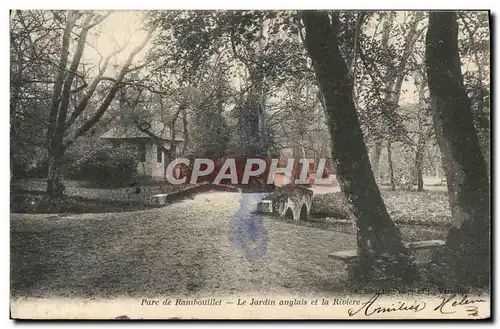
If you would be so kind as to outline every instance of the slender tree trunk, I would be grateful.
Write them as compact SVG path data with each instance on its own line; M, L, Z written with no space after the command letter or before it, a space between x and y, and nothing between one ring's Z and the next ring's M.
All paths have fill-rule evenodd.
M423 192L424 190L424 183L423 179L422 168L421 166L422 162L420 162L418 167L417 168L417 192Z
M234 42L234 32L232 32L230 40L234 57L243 63L247 68L252 85L246 101L239 113L237 118L239 122L241 133L242 152L249 155L269 155L269 139L266 118L266 94L264 82L265 73L260 65L255 66L255 59L250 59L246 58L237 52L236 46ZM260 42L258 48L264 52L264 47L265 21L260 21Z
M425 92L427 84L427 79L424 68L417 72L414 78L415 82L418 87L418 97L419 103L417 112L418 130L419 133L418 138L415 156L415 165L412 180L412 184L416 184L418 193L423 191L423 175L422 170L425 147L429 138L432 136L432 129L427 128L426 132L424 128L424 124L427 120L427 115L425 110L426 106L426 101Z
M377 183L380 183L380 168L379 163L380 165L380 159L382 151L383 144L383 140L378 140L375 144L374 151L373 149L372 155L372 159L371 164L375 179Z
M417 186L417 192L421 192L424 190L423 183L422 165L423 155L421 152L417 151L416 153L415 162L415 182Z
M426 43L426 60L428 80L433 112L433 122L439 146L442 154L444 171L446 175L450 202L452 206L453 226L450 230L447 239L447 246L454 251L451 259L447 258L440 261L451 267L458 281L476 285L489 285L490 249L490 205L489 182L485 163L473 122L469 99L464 87L458 48L458 29L455 12L430 12Z
M405 69L415 44L419 36L419 32L417 30L418 24L421 20L424 14L423 12L415 12L413 18L409 24L407 39L404 45L403 53L398 66L390 66L384 79L386 91L384 97L389 115L392 116L398 106L403 82L406 75ZM379 169L380 157L384 141L384 137L381 140L376 142L375 149L372 155L371 163L377 182L380 182L380 171ZM388 53L390 32L392 27L394 18L389 15L384 18L381 43L385 53ZM394 191L395 185L393 170L389 164L391 184ZM390 141L394 136L387 136L388 142L388 158L392 162L389 148ZM386 129L387 122L380 129Z
M396 190L396 183L394 175L394 168L392 158L392 145L389 139L387 142L387 152L389 169L389 173L391 186L391 190L394 191Z
M380 184L380 160L383 147L385 139L385 135L377 139L371 160L372 169L375 176L376 182ZM384 80L386 91L384 96L384 100L387 106L390 107L391 105L392 94L391 94L394 81L392 77L394 73L392 69L388 69L385 78L380 77ZM381 41L384 52L386 53L388 48L389 35L392 23L392 19L389 13L388 17L383 18L382 39ZM385 131L387 128L387 122L383 121L380 127L381 131ZM391 112L393 110L388 108Z
M265 105L266 101L265 98L266 98L264 93L262 93L262 94L259 98L259 129L260 141L262 144L262 152L267 155L269 156L270 155L268 130L266 116L266 110Z
M417 191L422 193L423 189L423 178L422 169L424 153L425 145L426 140L425 140L424 136L420 135L417 144L417 148L415 156L415 163L414 180L417 185Z
M255 72L251 71L252 82L255 88L252 88L254 95L253 95L255 104L254 105L257 112L257 129L258 133L257 137L259 145L259 154L265 155L269 155L269 145L267 125L266 118L266 110L265 106L266 100L266 96L264 88L264 78L262 73L258 71Z
M181 154L184 155L186 154L187 147L189 143L189 135L188 126L187 109L184 109L183 112L182 120L183 128L184 142L182 143L182 147Z
M312 60L316 75L325 99L327 120L331 137L335 142L332 146L332 155L341 189L349 204L352 212L356 219L358 234L358 250L360 255L357 275L363 277L363 282L375 280L373 270L386 271L390 278L412 280L416 269L402 256L406 254L406 250L401 240L401 234L390 218L383 201L372 171L355 106L352 97L352 84L345 61L340 52L335 29L336 24L331 24L328 15L323 12L307 11L302 14L306 32L306 46ZM387 266L377 266L375 262L384 258L384 255L393 255L398 261ZM332 18L338 22L338 17Z

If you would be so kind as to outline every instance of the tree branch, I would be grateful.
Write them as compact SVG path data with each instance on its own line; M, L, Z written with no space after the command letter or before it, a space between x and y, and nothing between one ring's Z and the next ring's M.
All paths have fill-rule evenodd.
M136 46L129 55L117 78L111 89L104 100L89 120L88 120L79 128L66 140L65 145L66 147L72 144L76 139L84 134L94 125L95 125L104 114L115 97L120 87L120 85L124 77L127 73L127 70L131 64L134 58L147 44L151 38L154 31L154 29L149 30L147 35L143 42Z
M104 15L100 16L93 22L85 24L82 28L83 30L87 30L87 31L91 29L102 22L108 17L110 16L111 12L111 10Z
M80 63L83 53L85 46L88 33L88 29L83 29L80 35L73 58L70 65L70 72L66 76L63 84L61 96L61 100L58 107L58 113L57 122L55 130L55 136L62 141L63 133L65 129L65 125L69 103L70 93L71 95L71 89L70 89L74 79L74 75L73 72L76 72ZM89 25L93 18L93 16L89 14L85 19L84 24Z
M110 54L106 57L102 66L99 66L99 72L92 82L89 89L77 106L66 123L65 125L65 129L68 129L85 110L91 98L95 92L100 81L103 80L102 77L109 63L110 59L123 50L125 46L116 50Z

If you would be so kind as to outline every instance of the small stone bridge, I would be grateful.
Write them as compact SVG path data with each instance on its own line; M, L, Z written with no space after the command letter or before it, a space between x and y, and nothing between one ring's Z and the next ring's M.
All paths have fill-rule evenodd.
M313 191L304 187L298 186L289 185L282 187L276 187L275 192L266 199L261 201L257 205L257 211L264 213L272 213L286 219L307 221L310 213L313 196Z
M273 188L273 193L269 195L263 200L257 203L257 211L263 213L272 213L286 219L293 220L300 220L307 221L310 213L313 196L313 191L305 187L300 186L286 185L287 186ZM232 186L210 184L200 184L200 185L192 187L179 191L168 194L156 194L151 197L151 203L157 205L165 205L166 203L185 198L197 193L207 192L213 190L246 193L240 188Z

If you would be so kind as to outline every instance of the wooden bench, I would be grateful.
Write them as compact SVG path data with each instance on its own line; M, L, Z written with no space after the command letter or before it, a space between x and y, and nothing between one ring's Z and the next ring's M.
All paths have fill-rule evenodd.
M425 240L427 241L405 242L404 243L407 248L419 250L432 249L440 247L445 245L445 241L441 240ZM357 256L357 249L352 249L350 250L346 250L328 254L328 257L334 259L343 261L347 263L348 262L354 260Z

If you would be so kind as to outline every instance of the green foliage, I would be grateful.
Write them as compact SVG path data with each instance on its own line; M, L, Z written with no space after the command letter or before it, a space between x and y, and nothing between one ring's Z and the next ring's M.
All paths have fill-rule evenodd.
M160 59L164 60L164 67L179 75L180 81L190 81L193 76L199 76L200 68L215 57L234 58L244 62L248 69L265 75L270 81L286 81L285 73L292 71L299 75L306 64L305 50L297 39L289 38L293 34L297 35L298 22L294 11L218 11L214 11L153 12L149 16L150 24L160 24L162 36L154 40L157 50L166 47L169 54L168 58L161 53L155 53ZM233 61L227 64L232 69L236 68L237 62ZM267 31L266 35L262 34L264 27Z
M489 18L487 12L474 12L462 12L458 14L458 21L460 30L458 43L461 61L470 63L471 62L478 68L474 70L468 70L463 73L464 84L470 100L470 105L473 118L473 123L477 133L485 159L489 164L490 152L490 127L491 123L490 84L490 39Z
M276 149L276 139L272 135L277 130L264 123L263 119L269 115L270 111L267 100L277 94L277 89L291 78L314 80L305 50L298 35L299 23L295 11L250 11L187 11L175 13L167 12L157 12L149 14L149 19L152 24L159 24L161 36L155 40L155 50L150 52L150 57L155 57L160 64L162 74L167 73L175 83L195 86L209 96L215 94L223 104L201 106L193 111L194 122L201 122L205 125L211 122L221 122L221 115L217 114L208 117L202 112L215 113L222 113L226 105L235 109L231 112L235 125L231 124L235 137L231 138L233 153L244 154L258 154L279 153ZM211 138L211 135L220 135L216 130L227 131L226 126L211 126L211 132L203 132L204 128L195 128L193 135L197 140L192 142L195 151L200 154L200 147L206 146L209 153L219 153L226 140L217 148L210 146L220 138ZM218 86L225 83L222 91L212 86ZM238 77L240 90L236 88Z
M69 178L89 181L100 186L124 186L134 179L137 172L138 159L135 149L125 146L120 146L112 148L104 148L92 153L88 156L74 163L66 169L66 176Z
M421 26L425 16L424 12L378 12L373 14L366 19L366 25L376 28L372 33L372 29L365 28L359 37L359 56L356 64L355 89L358 96L358 112L365 135L369 140L376 140L389 137L393 141L398 140L408 142L408 132L404 125L406 118L399 112L399 100L401 88L396 82L402 78L407 81L410 74L416 70L417 60L415 56L423 47L423 33L425 29Z

